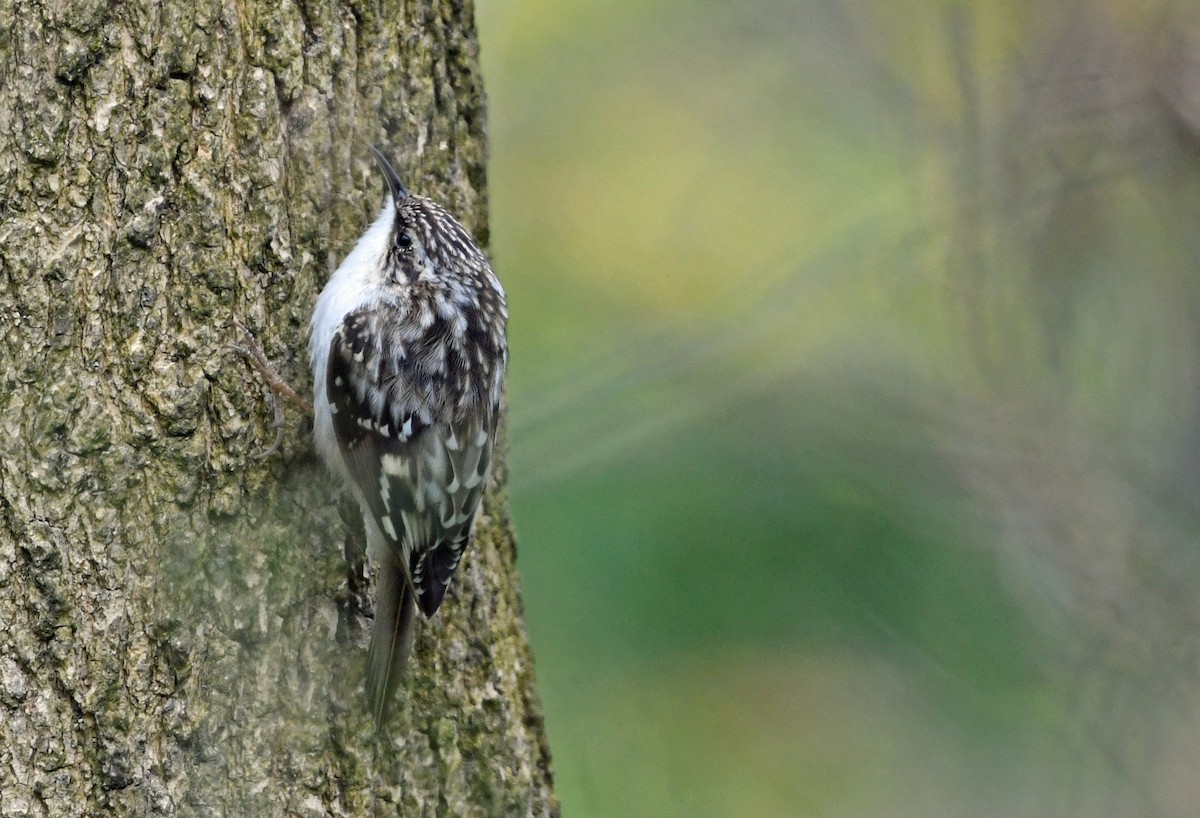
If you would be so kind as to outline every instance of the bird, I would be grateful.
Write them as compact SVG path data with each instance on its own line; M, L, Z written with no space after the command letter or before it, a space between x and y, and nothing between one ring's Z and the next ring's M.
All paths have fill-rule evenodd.
M366 693L377 729L385 723L393 694L413 646L418 609L427 619L436 613L471 540L491 468L508 359L506 295L486 255L463 225L440 203L408 191L383 153L370 147L387 184L378 216L338 267L317 299L310 325L310 358L314 388L314 445L321 459L357 500L364 522L368 555L377 567L375 614L367 663Z

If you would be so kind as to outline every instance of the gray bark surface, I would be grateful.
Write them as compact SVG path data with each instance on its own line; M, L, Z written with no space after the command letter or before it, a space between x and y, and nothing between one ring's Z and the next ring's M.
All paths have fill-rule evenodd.
M308 420L290 411L281 454L262 461L249 457L273 439L271 400L259 376L229 349L232 318L242 317L292 384L307 393L306 325L316 294L381 202L382 185L366 146L381 145L413 190L442 200L486 243L484 108L471 3L208 0L49 3L0 0L0 294L0 816L190 815L556 815L558 811L522 615L500 458L476 540L438 617L422 625L388 736L375 739L361 692L371 593L360 575L354 518L311 451Z

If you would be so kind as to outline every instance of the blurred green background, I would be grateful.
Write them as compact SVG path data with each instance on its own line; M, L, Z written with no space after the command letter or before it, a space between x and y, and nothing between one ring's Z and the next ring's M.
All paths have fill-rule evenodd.
M511 487L529 625L565 816L1186 816L1200 803L1200 602L1198 405L1200 376L1200 29L1184 4L846 0L704 1L479 0L477 12L490 108L492 249L511 301Z

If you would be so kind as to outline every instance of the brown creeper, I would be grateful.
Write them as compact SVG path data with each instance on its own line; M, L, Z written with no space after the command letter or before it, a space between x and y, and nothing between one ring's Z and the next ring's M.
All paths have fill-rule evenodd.
M363 514L369 553L378 565L376 612L370 648L367 690L377 725L385 719L390 699L413 643L416 608L429 617L435 613L467 546L489 474L507 359L505 294L488 261L466 230L439 204L408 192L382 154L372 148L387 181L388 193L380 215L335 272L317 301L311 324L310 352L314 384L314 436L319 455L356 495Z

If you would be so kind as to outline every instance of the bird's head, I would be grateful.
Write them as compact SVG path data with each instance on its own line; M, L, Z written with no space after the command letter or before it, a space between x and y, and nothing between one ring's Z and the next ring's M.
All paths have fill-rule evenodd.
M452 287L458 279L487 265L487 260L464 228L445 208L429 199L410 193L383 154L373 147L372 151L385 177L393 216L384 266L392 283L402 287L417 288L423 286L434 288Z

